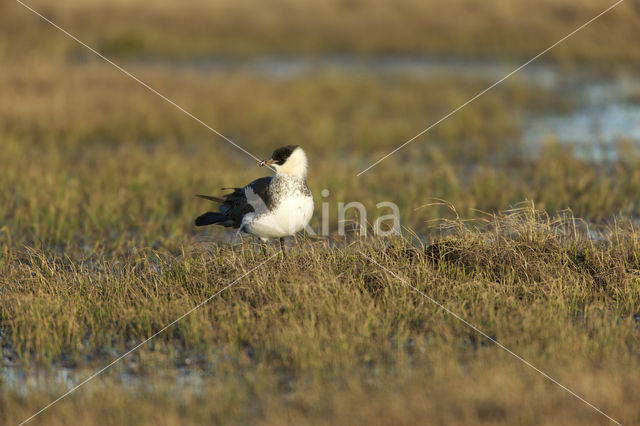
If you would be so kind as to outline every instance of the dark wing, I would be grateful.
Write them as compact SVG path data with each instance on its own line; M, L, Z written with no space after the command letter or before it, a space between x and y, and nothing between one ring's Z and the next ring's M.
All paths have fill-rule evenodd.
M195 226L203 226L213 224L228 227L233 227L237 228L241 226L242 220L246 214L254 211L254 209L248 201L245 194L246 188L250 187L256 195L260 197L267 207L271 207L272 199L269 193L269 186L273 177L264 177L255 180L243 188L225 188L234 190L230 193L219 197L201 195L197 195L197 197L220 203L219 212L207 212L195 219Z

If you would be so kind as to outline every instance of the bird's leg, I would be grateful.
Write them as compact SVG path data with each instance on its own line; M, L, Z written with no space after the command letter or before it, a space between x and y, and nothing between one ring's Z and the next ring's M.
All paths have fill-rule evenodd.
M262 249L263 256L265 256L266 257L268 253L267 252L267 245L266 241L261 239L259 243Z
M286 258L285 244L285 240L284 237L282 237L279 239L280 243L280 247L282 252L283 258Z

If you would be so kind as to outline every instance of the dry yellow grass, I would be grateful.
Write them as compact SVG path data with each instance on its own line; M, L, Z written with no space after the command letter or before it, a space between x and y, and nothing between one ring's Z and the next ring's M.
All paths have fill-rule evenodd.
M528 58L606 7L605 2L444 2L274 1L269 8L255 1L154 2L75 0L57 4L39 1L28 2L260 157L285 144L302 144L311 159L309 182L318 204L329 201L332 231L336 228L337 202L362 201L372 213L378 201L393 201L400 206L402 224L422 238L369 239L299 239L285 260L275 258L100 377L35 419L34 423L56 424L603 424L606 419L398 282L385 268L401 276L624 424L640 424L636 396L640 381L640 240L634 219L640 212L640 159L627 140L620 142L616 161L600 163L573 156L572 148L549 141L537 156L526 155L520 128L525 113L567 111L571 101L514 78L360 179L354 174L491 83L483 78L437 75L428 78L352 74L338 70L281 80L253 74L202 70L144 58L185 59L221 55L350 53L358 55L393 53ZM90 55L14 2L0 2L0 333L0 412L4 423L17 424L64 392L68 385L54 378L66 370L76 383L265 260L252 243L230 244L221 230L196 230L191 221L206 205L192 194L245 183L264 172L251 160L160 99ZM638 1L630 0L555 51L548 58L568 65L591 63L606 67L632 63L640 57L636 28ZM524 199L535 201L515 210L497 214ZM461 216L439 228L429 220ZM549 213L570 207L585 223L567 213ZM381 269L359 254L359 249L385 267ZM311 225L320 226L319 208ZM437 198L449 201L426 207Z
M640 237L627 225L604 229L598 242L588 237L585 227L570 217L551 219L529 206L472 226L453 221L445 234L423 247L404 240L366 240L341 248L304 240L291 250L288 260L272 260L215 299L41 417L42 424L57 424L81 417L86 424L156 422L159 406L166 424L203 422L314 423L495 423L499 424L570 423L602 424L604 418L402 284L394 276L359 255L361 251L481 329L626 425L638 422L634 390L639 384L637 307L640 300ZM3 257L0 302L4 344L10 343L22 365L30 358L38 365L71 366L83 377L211 295L263 260L257 248L204 246L187 243L178 254L140 248L118 256L98 249L91 252L70 250L56 256L49 250L12 250ZM20 420L61 392L63 387L33 389L27 399L5 385L0 401L10 423ZM177 381L188 373L200 379L197 383ZM135 381L127 384L126 373Z

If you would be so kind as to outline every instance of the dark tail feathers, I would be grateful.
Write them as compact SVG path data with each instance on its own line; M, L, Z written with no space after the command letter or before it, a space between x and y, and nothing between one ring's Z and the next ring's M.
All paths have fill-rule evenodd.
M222 214L214 212L207 212L196 218L195 223L196 226L203 226L217 223L225 221L227 219Z

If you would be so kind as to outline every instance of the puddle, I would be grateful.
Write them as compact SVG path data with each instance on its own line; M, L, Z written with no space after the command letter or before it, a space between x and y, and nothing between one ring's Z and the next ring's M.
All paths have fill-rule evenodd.
M200 73L207 74L218 72L236 72L269 78L285 80L303 77L310 77L328 73L384 76L407 75L419 78L431 78L435 76L445 74L463 77L498 80L522 64L493 60L474 60L452 57L437 57L425 55L394 55L358 56L345 54L341 55L301 56L273 55L265 55L242 59L223 57L194 58L169 62L160 60L150 59L136 62L148 66L166 66L194 70ZM538 62L529 65L517 74L518 78L542 87L555 87L559 75L554 65Z
M551 138L565 144L573 144L576 155L596 161L606 161L615 160L617 155L617 146L619 142L627 142L636 150L640 150L640 104L630 101L640 95L640 78L618 77L603 81L585 81L569 94L575 109L569 113L541 116L529 115L525 120L522 130L525 146L534 154L542 143Z
M576 145L576 155L584 155L595 161L614 160L616 155L616 144L620 141L628 141L636 149L640 149L640 76L629 74L604 77L586 69L568 71L551 64L541 61L532 63L510 78L526 84L556 92L559 98L568 99L575 108L565 114L543 115L533 113L526 115L521 131L522 139L531 155L535 155L541 145L551 137L562 143ZM443 74L471 78L480 78L489 81L497 81L518 67L522 63L419 55L382 55L370 57L363 57L346 55L302 56L267 55L244 59L214 57L200 58L168 63L149 60L142 62L147 66L168 65L172 67L185 68L206 74L223 71L236 72L282 80L314 76L326 73L385 76L404 75L427 79Z

